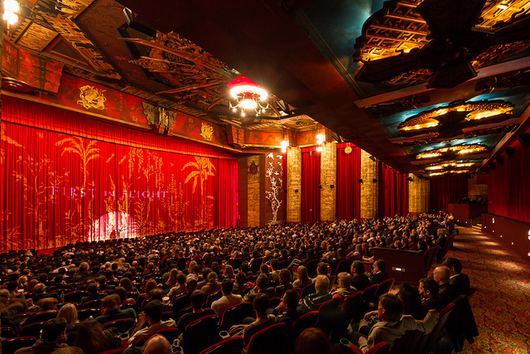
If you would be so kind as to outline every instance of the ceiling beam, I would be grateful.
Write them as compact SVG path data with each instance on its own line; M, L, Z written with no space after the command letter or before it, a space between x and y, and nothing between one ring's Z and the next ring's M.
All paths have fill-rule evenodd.
M431 94L431 100L425 104L427 105L468 98L480 93L475 90L475 85L478 80L484 79L489 77L530 68L530 61L527 57L518 59L482 68L478 70L477 76L455 87L450 90L446 89L440 89L428 88L426 83L405 88L362 99L356 100L355 103L358 107L366 107L396 100L409 96L427 93Z
M530 124L530 106L529 104L520 116L520 122L518 127L514 130L506 134L497 144L488 158L484 159L484 160L479 169L484 167L494 159L504 148L508 146L521 134L526 131L526 130Z

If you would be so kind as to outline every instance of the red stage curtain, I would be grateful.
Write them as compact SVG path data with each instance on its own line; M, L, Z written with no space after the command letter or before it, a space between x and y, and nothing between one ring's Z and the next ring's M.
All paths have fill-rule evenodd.
M304 148L301 152L302 158L301 189L301 217L302 223L312 223L320 221L320 194L321 190L320 173L320 166L321 156L319 152L314 148Z
M337 212L337 219L342 220L350 220L354 218L360 218L360 185L359 180L361 177L361 149L350 143L339 143L337 146L337 184L336 188L337 204L336 208ZM348 146L353 150L348 154L343 150Z
M518 141L511 145L515 148L515 154L513 158L505 155L502 163L496 162L496 169L491 171L488 176L488 212L494 214L525 222L530 222L530 148L522 146Z
M59 247L70 243L122 237L133 237L175 231L188 231L208 228L234 226L237 213L237 173L237 160L222 150L177 138L167 137L92 120L85 115L3 96L2 106L0 172L0 221L1 251L31 248L41 249Z
M468 180L467 175L444 175L437 177L432 177L430 180L430 188L429 209L432 211L442 210L447 211L448 204L457 202L462 199L467 197L468 193Z
M379 184L378 191L378 213L380 217L399 215L406 215L408 212L408 182L406 173L401 173L384 163L379 162L378 175L379 176L378 180Z

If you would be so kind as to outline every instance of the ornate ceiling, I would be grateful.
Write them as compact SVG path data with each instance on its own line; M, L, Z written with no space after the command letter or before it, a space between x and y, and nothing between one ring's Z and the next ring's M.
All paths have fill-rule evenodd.
M156 0L147 2L136 0L21 0L25 19L8 33L9 41L19 47L38 53L43 60L61 61L65 71L141 97L163 107L175 109L222 125L233 126L246 131L308 131L321 129L323 125L335 132L337 139L351 141L399 170L421 173L428 175L477 170L509 139L528 124L530 93L530 40L526 39L492 45L473 56L470 62L478 75L452 88L440 89L429 87L427 83L433 72L428 68L414 67L384 81L372 83L356 80L356 74L368 61L397 60L428 46L432 39L432 27L417 9L422 1L338 0L327 2L312 0L277 1L269 0L251 2L238 0L228 2ZM479 10L479 22L472 25L471 32L507 34L524 38L519 23L528 19L529 6L526 0L472 0ZM271 92L270 107L262 117L243 118L230 114L226 84L239 74L247 75ZM428 0L440 7L440 13L459 5L454 0ZM458 53L465 52L466 43L460 45Z

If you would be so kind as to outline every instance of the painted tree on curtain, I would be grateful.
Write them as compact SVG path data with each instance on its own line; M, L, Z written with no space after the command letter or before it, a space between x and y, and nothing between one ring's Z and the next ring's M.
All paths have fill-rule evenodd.
M283 162L282 164L283 156L281 155L274 155L273 153L269 153L266 157L266 168L265 175L269 185L265 192L265 196L268 201L272 211L272 218L269 224L275 224L279 222L278 217L278 213L282 204L283 174Z

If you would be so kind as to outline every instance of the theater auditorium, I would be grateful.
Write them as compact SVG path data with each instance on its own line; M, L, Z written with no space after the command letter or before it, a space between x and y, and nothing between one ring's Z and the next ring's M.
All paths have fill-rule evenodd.
M383 354L529 353L530 345L530 4L525 0L149 0L0 0L0 354L244 354Z

